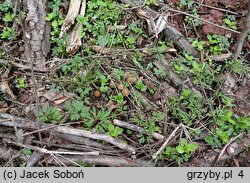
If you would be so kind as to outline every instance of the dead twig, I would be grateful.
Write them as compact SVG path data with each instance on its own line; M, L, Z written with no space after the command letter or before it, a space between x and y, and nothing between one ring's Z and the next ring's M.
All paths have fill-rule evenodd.
M167 7L167 11L170 11L179 13L183 14L187 16L189 16L193 18L197 19L203 22L210 24L219 28L227 30L235 33L240 34L240 32L226 27L221 26L211 22L195 16L185 12L178 10L177 10Z
M248 12L246 16L246 20L245 27L241 33L240 32L239 39L237 41L236 46L236 50L233 55L232 60L236 60L239 56L241 52L244 42L247 36L249 31L250 31L250 0L248 2Z
M164 143L157 152L153 154L152 158L155 159L163 150L167 145L171 139L175 136L176 132L180 129L178 128L182 128L183 124L181 122L174 130L166 140Z
M230 144L238 138L239 138L244 134L242 133L239 134L233 138L231 139L230 140L223 148L215 161L214 164L217 164L220 160L225 151Z
M115 125L125 128L141 133L145 134L148 132L143 129L143 128L133 124L122 121L115 119L114 118L113 122ZM162 140L164 137L164 136L158 133L154 132L152 133L152 137L158 140Z
M113 145L129 152L133 154L137 153L136 152L135 148L129 145L118 139L116 139L110 136L105 134L101 134L84 130L76 129L68 127L59 126L55 126L54 128L50 129L47 130L53 134L54 133L60 133L72 135L89 138L91 139L100 140L107 142ZM4 113L0 113L0 117L3 118L8 119L12 119L12 121L0 122L0 126L6 126L11 127L16 126L17 128L34 129L38 129L40 123L32 121L27 119ZM40 130L41 128L45 128L54 127L52 126L54 125L46 124L42 124Z
M153 167L154 165L153 163L148 161L142 160L133 160L129 158L102 155L98 156L91 156L85 155L87 156L64 156L65 159L59 159L66 165L71 165L73 161L74 162L78 162L81 161L95 165L103 166L116 167ZM48 164L55 164L55 160L51 158L47 160Z
M26 145L19 142L14 142L13 140L7 139L3 139L8 143L13 144L17 146L20 146L21 147L30 149L36 151L46 154L55 154L72 155L93 155L97 156L99 155L99 151L87 152L79 152L63 151L52 151L44 148L36 147L38 146Z
M202 5L201 6L213 9L218 10L223 12L227 12L235 15L238 15L238 13L228 10L220 8L214 7L215 6L206 5L198 2L194 2L198 4L198 5Z

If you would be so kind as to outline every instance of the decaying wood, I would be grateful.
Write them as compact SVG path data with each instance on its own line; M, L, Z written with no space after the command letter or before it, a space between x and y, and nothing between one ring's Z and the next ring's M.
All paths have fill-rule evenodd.
M207 57L211 59L214 61L222 62L226 60L227 59L231 58L233 54L229 52L230 53L227 53L223 54L223 53L219 55L211 55Z
M44 153L39 152L35 151L34 150L32 154L27 161L26 167L31 167L35 166L44 155Z
M101 134L84 130L76 129L68 127L59 126L55 126L48 124L43 124L42 123L41 128L39 128L39 123L27 119L4 113L0 113L0 118L5 119L6 119L6 122L2 121L1 120L0 126L16 127L18 128L35 130L34 129L41 129L46 128L46 131L50 131L53 136L53 133L60 133L72 135L89 138L91 139L100 140L107 142L115 146L134 154L136 153L135 148L127 144L120 140L112 138L111 136L105 134ZM9 118L10 119L12 120L10 122ZM40 130L40 132L44 132L42 131Z
M137 9L136 10L136 14L147 22L150 34L151 33L155 33L153 34L157 35L162 31L164 31L164 35L172 40L177 47L183 51L185 51L191 54L196 58L199 58L199 54L189 43L179 31L178 31L172 26L168 23L167 18L168 14L160 14L149 8L150 7L145 6L145 7ZM131 6L131 7L135 7L140 5L143 3L142 0L136 1L138 0L121 0L122 2Z
M75 21L76 18L79 12L81 3L81 0L70 0L70 3L67 15L66 16L65 20L61 28L60 37L62 37L65 32L66 32L74 25Z
M162 60L156 60L153 62L156 67L160 69L164 69L167 75L166 79L169 79L170 81L170 82L174 83L175 86L179 86L179 85L183 87L185 89L190 89L198 96L202 98L203 98L203 96L200 91L199 91L195 88L192 86L190 85L193 83L184 83L182 79L180 79L180 77L172 71L171 67L169 65L167 60L163 58L160 59Z
M104 150L113 150L113 148L106 145L101 144L93 140L86 138L72 135L68 134L58 133L54 133L53 135L54 137L68 141L74 144L79 144L87 146L96 148Z
M72 160L73 162L77 162L81 161L95 165L103 166L116 167L152 167L155 165L151 162L142 160L133 160L129 158L126 158L114 156L106 156L102 155L98 156L87 156L87 155L82 157L80 156L63 156L67 158L65 159L61 158L60 161L66 165L72 165ZM51 158L46 161L50 164L56 164L55 160L52 158Z
M141 107L146 109L147 110L156 110L157 108L156 104L155 104L152 102L145 96L140 92L138 90L134 89L132 89L132 95L137 96L139 100L138 99L137 105Z
M143 128L133 124L122 121L115 119L114 118L113 122L115 125L125 128L135 131L140 133L145 134L147 133ZM164 136L158 133L154 132L152 133L152 137L158 140L162 140L164 137Z
M167 25L166 26L164 31L164 35L172 40L177 47L183 51L190 53L196 58L199 58L199 54L189 43L180 32L175 29L174 27L169 24Z
M25 44L25 55L30 64L32 63L35 68L45 69L46 59L50 50L50 43L49 39L50 27L49 23L46 20L46 10L47 0L34 1L32 0L25 0L26 4L24 4L25 10L26 8L28 12L26 17L24 23L25 26L23 28L25 32L23 33Z
M70 33L69 38L68 45L66 49L66 52L72 55L76 53L80 47L82 43L81 40L81 36L82 24L79 22L78 21ZM81 6L80 15L83 16L85 15L86 7L86 0L83 0Z
M3 91L3 93L8 95L9 96L14 100L16 100L16 97L14 93L13 93L11 88L9 84L9 70L8 70L1 76L1 80L0 89L2 93Z

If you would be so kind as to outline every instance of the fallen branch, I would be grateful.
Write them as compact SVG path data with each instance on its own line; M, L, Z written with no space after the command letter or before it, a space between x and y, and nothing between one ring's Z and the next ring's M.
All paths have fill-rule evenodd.
M27 162L26 167L31 167L35 166L44 155L45 154L40 152L34 151L30 157L29 158Z
M238 40L237 41L236 46L236 50L232 58L232 60L236 60L239 56L241 52L244 42L250 30L250 1L248 1L248 12L246 16L246 20L245 27L242 32L241 32Z
M85 155L87 156L65 156L65 159L62 159L61 157L60 161L66 165L72 165L72 161L75 162L84 161L82 162L88 163L94 165L104 166L115 167L152 167L155 165L151 162L150 162L142 160L134 160L127 158L112 156L106 156L102 155L98 156L89 156ZM52 157L46 161L50 164L54 165L56 162Z
M166 147L170 140L174 137L176 133L179 129L180 128L183 126L181 122L174 130L166 140L159 150L155 153L153 154L152 158L155 159Z
M66 31L67 33L67 29L68 30L73 26L75 22L75 18L76 18L79 12L81 3L81 0L70 0L70 3L67 15L66 16L64 23L62 25L60 35L59 37L61 38Z
M99 155L99 151L87 152L79 152L63 151L53 151L43 148L41 148L36 146L21 144L23 143L13 141L13 140L8 139L4 139L5 142L16 145L17 146L30 149L36 151L46 154L53 154L70 155L95 155L95 156Z
M42 123L41 128L47 128L47 131L51 132L53 136L53 133L60 133L78 136L82 137L86 137L91 139L100 140L107 142L115 146L134 154L136 153L135 148L127 144L120 140L112 138L111 136L105 134L101 134L88 131L66 127L59 126L55 126L48 124L43 124ZM16 126L17 128L30 129L34 130L35 129L40 129L39 127L39 123L27 119L4 113L0 113L0 118L5 119L7 119L5 123L5 121L1 121L0 126L5 126L12 127ZM9 118L10 119L12 120L10 122Z
M142 127L137 126L133 124L122 121L115 119L114 118L113 122L115 125L125 128L135 131L140 133L147 134L147 130L146 132ZM152 137L158 140L162 140L164 137L164 136L158 133L154 132L152 133Z
M160 69L164 69L166 73L167 74L166 79L168 79L173 83L174 83L175 86L181 85L182 87L186 89L190 89L198 96L202 98L203 98L203 96L200 91L199 91L193 86L191 82L187 83L190 85L188 85L185 83L183 81L177 74L173 72L171 68L168 64L168 61L163 58L161 60L157 60L152 63L155 65L156 65L156 67Z
M76 53L81 45L82 45L81 36L82 24L79 22L78 21L72 30L69 35L69 39L67 49L66 47L66 52L72 55ZM79 15L83 16L85 15L86 7L86 0L83 0L81 6L80 14Z
M190 44L179 31L177 31L174 27L169 24L167 20L168 14L160 14L147 6L144 7L139 9L136 9L136 13L140 18L145 20L147 23L149 31L149 33L153 34L157 37L158 34L162 31L163 31L165 36L171 39L177 47L183 51L185 51L192 54L195 58L199 58L199 54ZM127 4L131 6L131 7L135 7L143 3L141 0L137 1L138 0L122 0L122 2Z

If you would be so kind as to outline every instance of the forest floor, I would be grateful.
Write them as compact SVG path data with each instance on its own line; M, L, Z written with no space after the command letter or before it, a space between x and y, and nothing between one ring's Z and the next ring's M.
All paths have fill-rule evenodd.
M228 0L224 1L214 0L170 0L166 1L154 0L93 0L89 1L83 0L43 0L32 3L33 1L0 0L0 68L1 80L0 103L0 166L177 166L250 166L250 33L246 37L239 55L235 55L240 33L247 29L246 24L249 2L245 0Z

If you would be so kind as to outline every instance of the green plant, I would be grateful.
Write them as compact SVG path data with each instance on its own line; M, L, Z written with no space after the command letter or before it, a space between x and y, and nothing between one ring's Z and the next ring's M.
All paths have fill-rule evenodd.
M10 0L7 0L3 2L0 4L0 12L5 12L5 13L13 10L13 6L14 7Z
M22 77L20 77L16 79L16 84L17 88L24 89L28 87L28 85L26 83L24 78Z
M41 122L48 123L52 123L54 124L58 122L62 119L62 115L60 109L54 107L48 106L50 105L45 105L41 110L39 113L39 119Z
M227 15L226 18L223 19L224 25L229 28L237 30L235 29L237 29L236 24L236 20L234 15Z
M226 37L219 35L214 34L212 35L207 35L208 41L210 47L209 48L211 53L215 54L219 54L224 50L228 50L230 46L230 42L229 41Z
M6 13L3 19L3 21L7 23L12 22L13 22L15 15L16 14L10 13Z
M71 120L75 121L80 119L84 122L84 126L88 128L93 127L95 127L98 131L102 132L106 132L108 129L108 124L110 123L111 119L111 114L109 110L103 109L99 111L98 112L94 106L92 109L91 109L85 105L83 101L76 100L72 102L68 101L65 103L65 107L68 112L69 115Z
M72 102L68 101L65 102L65 107L68 112L70 119L70 120L75 121L85 117L88 118L89 116L89 108L85 106L84 102L82 101L76 100Z
M130 120L137 125L143 128L146 135L146 136L142 134L138 134L137 136L139 143L145 143L146 141L150 143L153 142L152 135L153 132L157 132L159 130L159 126L156 124L164 119L164 113L160 112L157 112L153 111L151 115L152 116L147 116L143 114L138 114L133 116Z
M214 148L217 148L222 146L229 142L230 138L237 135L241 132L245 130L250 130L250 122L249 124L250 118L248 117L241 117L233 113L234 112L230 109L222 108L224 109L218 109L214 111L212 111L216 114L212 114L213 118L213 123L215 123L216 127L210 134L206 136L205 141Z
M232 60L228 61L227 62L225 67L228 69L233 71L234 73L239 74L246 74L250 72L250 68L248 64L243 61L245 60L238 59L237 60L233 60L232 62Z
M117 138L117 136L123 133L123 129L119 127L115 127L114 125L110 124L108 124L108 134L113 137L116 138Z
M117 102L118 104L122 104L124 101L124 95L123 97L122 93L118 93L118 94L112 97L113 101Z
M98 44L101 46L108 46L110 47L117 44L123 43L123 37L122 35L118 33L117 28L118 30L118 24L121 18L123 13L121 9L117 3L111 0L92 0L94 1L89 1L87 4L86 13L84 17L80 15L80 16L77 17L77 21L82 24L83 28L81 33L81 37L88 41L86 42L90 45L94 44Z
M146 4L149 5L155 5L157 1L158 0L146 0Z
M124 70L120 69L113 69L112 74L116 79L121 80L124 76Z
M144 81L140 81L136 84L136 88L141 91L144 92L147 90L147 86L142 82Z
M192 42L192 46L198 50L200 50L198 51L204 50L204 46L207 44L203 41L198 41L200 40L196 39Z
M203 103L201 98L195 95L192 91L188 89L183 89L185 90L182 90L180 97L176 97L171 100L170 103L171 109L170 111L173 116L178 119L185 124L190 125L195 121L199 119L203 116L206 111L206 108L204 108Z
M109 82L109 78L102 74L99 74L98 78L100 82L101 85L100 88L99 88L102 93L106 93L108 91L109 87L108 86Z
M24 155L29 156L33 153L32 152L29 148L24 148L22 152L23 152Z
M164 69L161 69L153 68L154 72L154 74L161 77L162 78L163 78L167 75Z
M196 18L194 18L190 16L185 16L184 20L187 25L188 28L193 27L198 27L200 26L202 22L198 19L200 16L197 11L197 9L193 9L192 11L192 15L196 17L198 17Z
M178 146L174 147L167 147L164 153L165 157L170 160L174 160L179 164L185 162L183 161L188 161L191 156L191 152L192 154L198 147L198 145L194 143L188 143L186 139L180 139Z
M66 37L64 36L60 38L59 39L59 35L61 30L61 25L63 24L64 20L64 16L62 12L63 11L59 11L62 0L53 0L49 2L48 3L48 7L49 7L51 12L49 13L48 14L46 18L47 21L51 22L51 29L52 29L50 33L51 37L50 40L52 44L52 51L55 56L60 56L62 57L66 55L65 48L66 50Z
M16 38L15 32L12 28L8 27L5 27L1 34L0 35L2 39L6 39L12 41L10 40L15 40Z
M195 3L195 1L193 0L181 0L179 6L181 9L182 9L186 8L191 9Z
M217 82L217 80L216 76L218 76L221 71L221 66L219 66L214 69L212 67L212 62L210 61L202 63L200 63L196 61L192 61L191 70L190 68L189 72L194 78L194 84L197 84L205 87L206 88L211 88L211 86Z

